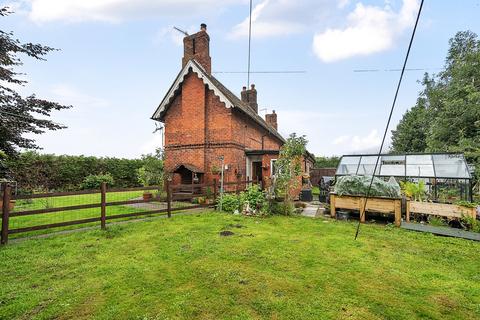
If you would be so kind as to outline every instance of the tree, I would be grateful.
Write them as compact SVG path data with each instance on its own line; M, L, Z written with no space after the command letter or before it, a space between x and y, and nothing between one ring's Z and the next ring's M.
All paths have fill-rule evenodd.
M144 164L142 167L137 170L139 181L143 186L148 186L163 185L163 177L164 179L163 170L163 162L161 154L158 151L154 154L142 155L142 160Z
M480 42L477 35L470 31L463 31L457 33L449 42L449 49L445 61L445 65L442 71L437 75L431 75L426 74L422 82L423 90L420 94L415 106L404 115L396 129L392 131L392 151L401 152L464 152L468 162L476 165L477 177L480 173Z
M338 156L333 156L329 157L323 156L319 156L315 158L315 168L335 168L338 166L340 159Z
M0 150L11 156L16 155L18 148L33 149L40 149L33 138L25 138L24 134L30 133L37 134L41 134L48 130L57 130L66 128L64 125L58 124L46 118L50 117L52 111L70 108L72 106L66 106L53 102L36 98L34 94L24 98L13 89L16 85L23 85L27 82L18 78L21 74L14 71L14 68L23 65L18 55L23 54L38 60L45 60L43 56L56 49L38 44L28 43L22 43L18 40L13 38L13 33L0 30L0 146ZM7 6L0 9L0 18L3 18L11 13Z
M284 205L283 210L285 215L290 213L292 205L292 194L301 182L302 168L302 156L305 154L307 141L305 136L297 137L295 133L292 133L280 150L279 157L275 164L276 168L276 172L273 186L276 198L277 197L283 198Z

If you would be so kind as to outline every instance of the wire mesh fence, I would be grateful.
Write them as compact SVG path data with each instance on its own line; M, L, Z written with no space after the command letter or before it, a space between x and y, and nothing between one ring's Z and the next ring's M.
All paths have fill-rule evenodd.
M23 195L15 195L12 191L12 186L3 183L1 191L2 225L2 243L7 243L9 235L14 237L34 235L47 232L51 229L62 230L95 225L101 225L104 229L107 222L132 219L155 215L170 215L174 212L214 206L221 191L228 192L242 192L252 181L241 181L226 183L222 185L216 181L210 184L172 185L167 181L165 186L155 186L131 188L113 189L108 189L104 183L99 190L85 190L74 192L57 192Z

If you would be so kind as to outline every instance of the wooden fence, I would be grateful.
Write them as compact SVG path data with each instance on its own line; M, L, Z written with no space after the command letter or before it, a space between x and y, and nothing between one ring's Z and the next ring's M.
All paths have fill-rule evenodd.
M9 235L40 230L90 223L99 222L102 229L106 229L106 221L110 220L163 213L170 217L173 211L182 211L213 206L219 194L220 184L215 180L210 184L172 185L167 181L165 187L159 186L113 189L109 189L104 182L99 190L88 190L73 192L56 192L25 195L12 195L12 187L6 183L2 184L1 204L2 212L1 237L1 244L7 244ZM55 213L94 208L99 208L98 216L85 218L18 228L10 228L10 219L16 217L40 215L50 213ZM93 203L64 206L51 208L33 209L18 211L11 210L15 202L21 200L30 201L34 199L64 197L90 194L100 194L100 200ZM107 215L107 207L139 204L160 201L166 208L147 210L111 215ZM111 193L143 191L157 190L158 195L149 199L142 198L107 202L107 194ZM224 187L229 188L229 192L241 192L253 181L239 181L224 183ZM185 207L171 207L175 201L189 201L199 198L203 200L195 204L191 204Z

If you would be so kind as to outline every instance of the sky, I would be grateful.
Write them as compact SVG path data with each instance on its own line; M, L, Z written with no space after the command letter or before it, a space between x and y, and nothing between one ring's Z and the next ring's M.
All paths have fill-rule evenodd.
M160 133L151 117L180 70L183 51L182 34L174 30L173 25L192 33L198 31L201 23L207 23L214 76L238 96L247 81L246 73L225 73L247 71L249 0L25 0L13 1L0 1L16 12L1 20L0 30L13 32L21 41L39 43L60 49L49 54L46 61L36 61L22 56L24 64L18 71L24 72L28 84L18 90L24 95L35 93L38 97L72 105L72 109L53 113L52 119L69 127L35 137L45 153L106 156L133 158L153 151L162 144ZM251 74L251 82L256 84L260 113L277 111L279 132L286 137L293 132L307 137L309 151L318 156L326 156L378 151L400 73L396 70L401 68L419 5L419 0L253 0L252 20L251 71L306 71L302 73ZM425 72L436 73L443 67L449 39L458 31L468 30L480 33L480 0L447 1L443 0L425 2L407 68L420 69L406 72L389 131L395 128L403 113L414 105L421 87L418 82ZM379 70L374 72L358 72L358 70Z

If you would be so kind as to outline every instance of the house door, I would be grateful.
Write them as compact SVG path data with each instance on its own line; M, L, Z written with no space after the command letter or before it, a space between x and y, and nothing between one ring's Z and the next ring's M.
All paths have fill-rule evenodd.
M252 179L256 181L261 182L262 180L262 162L260 161L253 161L252 164Z

